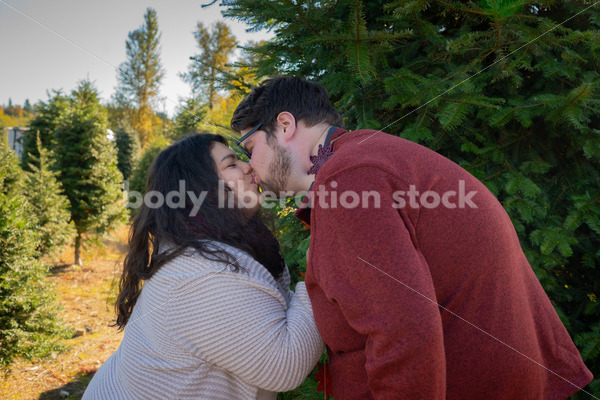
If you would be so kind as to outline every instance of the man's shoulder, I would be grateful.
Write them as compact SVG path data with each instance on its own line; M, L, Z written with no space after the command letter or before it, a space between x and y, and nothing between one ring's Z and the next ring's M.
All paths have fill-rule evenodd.
M334 146L334 153L319 172L319 178L324 178L345 171L356 173L368 173L369 170L375 168L390 171L394 171L398 170L399 164L403 158L403 153L410 151L413 146L420 146L419 145L396 136L376 130L362 129L364 130L349 131L345 133L336 140L338 144Z
M383 143L387 144L398 145L414 143L400 137L379 130L369 129L359 129L361 130L347 131L337 139L343 143L351 143L355 145L360 145L370 147L379 145Z
M360 153L363 157L381 158L382 156L405 153L416 154L422 153L426 154L435 153L434 151L422 145L395 135L378 130L366 129L360 129L362 130L348 131L339 138L340 145L338 150L344 152Z
M424 174L450 172L461 168L457 164L444 156L427 147L409 140L380 131L364 129L353 131L348 131L338 138L339 145L334 145L334 153L322 169L322 178L328 175L335 174L340 171L358 171L362 170L368 173L369 168L378 168L385 171L392 172L396 175L413 179Z

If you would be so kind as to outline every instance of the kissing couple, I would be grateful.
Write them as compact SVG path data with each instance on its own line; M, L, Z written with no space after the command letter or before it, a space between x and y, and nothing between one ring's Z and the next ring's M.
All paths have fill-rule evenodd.
M263 81L237 106L230 124L241 136L237 143L250 162L241 161L221 135L194 134L168 147L157 156L149 171L148 190L165 194L176 189L182 179L192 191L208 193L197 213L191 217L192 201L182 208L140 206L134 218L116 305L118 326L125 331L121 346L98 370L84 394L84 399L276 399L277 393L292 390L302 383L326 349L335 400L394 399L532 399L566 399L593 379L526 259L511 221L501 204L485 186L457 164L427 148L392 135L370 129L348 131L322 85L300 78L283 76ZM290 276L274 236L260 219L261 189L272 193L307 194L295 215L312 228L305 280L290 291ZM372 193L378 195L351 208L343 205L341 193ZM469 207L449 201L459 184L471 195ZM398 208L394 193L412 191L421 197ZM435 196L448 202L428 207ZM339 201L336 207L330 202L334 193Z

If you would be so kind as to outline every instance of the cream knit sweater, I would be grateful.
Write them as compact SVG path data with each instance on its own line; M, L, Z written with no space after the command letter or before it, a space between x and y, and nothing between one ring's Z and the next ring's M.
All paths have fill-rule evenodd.
M98 370L83 396L83 400L220 399L275 399L278 391L289 391L300 385L317 362L323 350L323 343L315 325L310 302L303 282L298 283L295 294L289 291L290 276L287 268L277 282L266 269L247 254L231 247L225 246L243 268L236 272L223 263L210 261L196 254L183 255L164 265L144 286L127 325L120 347Z

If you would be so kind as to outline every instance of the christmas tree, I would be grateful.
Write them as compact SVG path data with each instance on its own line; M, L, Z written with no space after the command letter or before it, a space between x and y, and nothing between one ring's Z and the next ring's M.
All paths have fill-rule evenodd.
M26 174L25 187L25 195L32 207L33 214L37 219L38 231L40 235L40 243L37 249L41 255L50 255L69 243L75 236L75 230L74 225L71 221L71 215L69 209L70 204L67 198L63 193L61 185L58 180L58 173L53 170L54 163L52 151L44 148L38 135L37 146L39 157L30 154L31 164L29 165L31 172Z
M16 357L30 357L47 355L58 346L56 339L69 333L63 328L61 322L57 317L58 308L54 294L45 278L48 269L38 260L40 241L35 219L30 218L33 210L21 192L21 187L8 179L15 170L19 170L17 157L2 143L0 149L0 366L8 369Z
M87 81L83 81L71 95L69 107L61 117L58 125L54 132L54 150L56 157L56 166L60 173L61 184L70 203L71 216L76 228L75 255L74 263L78 266L82 264L80 253L83 235L88 232L102 234L118 223L123 221L125 214L121 191L123 177L117 166L117 152L115 146L107 139L107 121L106 110L100 105L96 89Z

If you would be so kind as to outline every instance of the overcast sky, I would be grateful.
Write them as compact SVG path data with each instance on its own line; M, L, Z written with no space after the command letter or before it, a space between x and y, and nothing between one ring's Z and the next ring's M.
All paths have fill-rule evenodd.
M145 9L150 6L156 10L161 34L161 61L166 72L160 93L168 98L165 102L167 112L172 115L179 98L187 96L190 91L189 86L180 79L178 73L186 71L190 62L189 57L199 52L193 34L198 20L208 25L218 20L224 20L231 28L238 41L243 44L250 40L262 40L272 36L267 32L246 33L247 26L239 22L222 17L218 5L200 8L210 0L11 0L0 0L0 105L7 105L10 97L14 104L22 105L27 98L33 104L40 100L48 100L46 92L52 89L62 89L67 93L74 89L78 81L89 77L96 85L103 100L108 100L114 91L116 84L116 69L125 59L125 42L129 32L142 26Z

